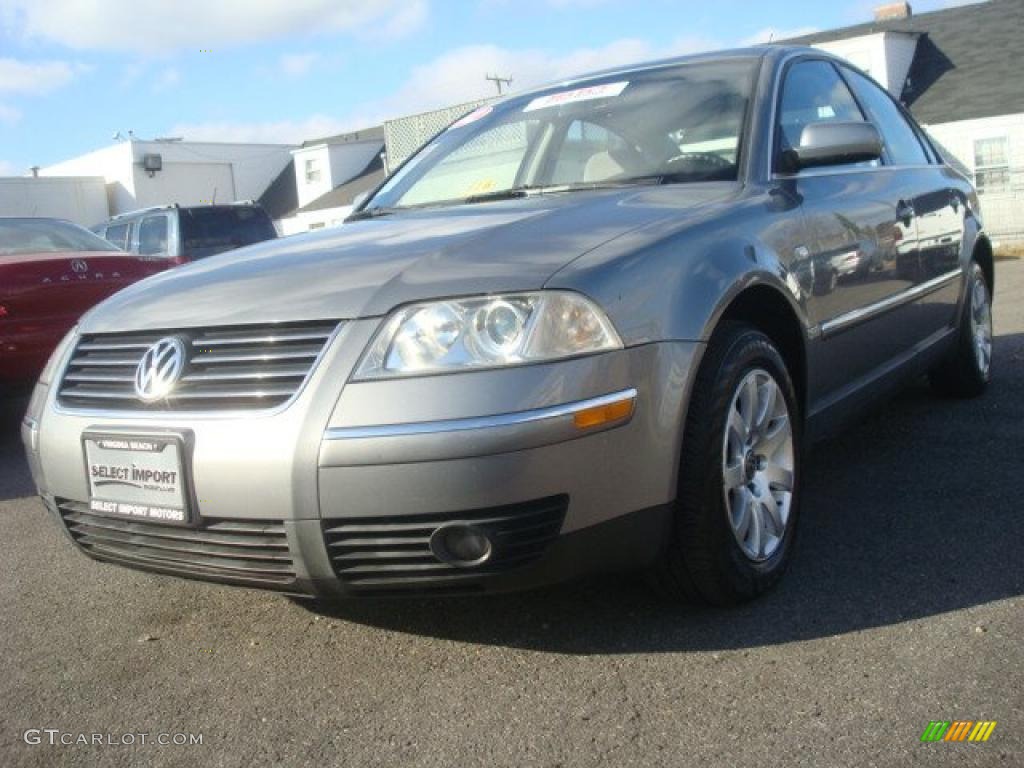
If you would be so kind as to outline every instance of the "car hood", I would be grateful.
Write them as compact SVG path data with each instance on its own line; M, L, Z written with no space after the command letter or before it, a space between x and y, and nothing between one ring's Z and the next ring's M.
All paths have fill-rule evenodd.
M111 297L82 320L82 329L88 333L379 316L404 303L440 297L540 289L555 272L585 253L621 235L669 217L686 216L736 193L736 184L710 183L592 191L547 195L492 203L407 211L395 215L354 222L335 229L269 241L190 264L143 281Z

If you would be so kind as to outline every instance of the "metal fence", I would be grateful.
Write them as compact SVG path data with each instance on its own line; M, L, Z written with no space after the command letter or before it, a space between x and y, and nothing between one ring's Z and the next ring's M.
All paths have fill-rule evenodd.
M384 122L386 152L385 159L386 169L389 174L431 138L448 125L478 107L495 99L482 99Z

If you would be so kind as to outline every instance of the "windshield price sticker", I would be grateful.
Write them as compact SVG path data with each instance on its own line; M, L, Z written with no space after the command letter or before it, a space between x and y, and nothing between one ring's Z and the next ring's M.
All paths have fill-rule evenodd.
M539 97L531 101L522 111L529 112L551 107L573 103L619 96L628 85L629 80L571 90Z

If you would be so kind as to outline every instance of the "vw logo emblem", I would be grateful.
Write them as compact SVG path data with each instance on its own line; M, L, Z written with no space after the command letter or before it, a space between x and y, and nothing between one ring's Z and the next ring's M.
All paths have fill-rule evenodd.
M88 269L88 265L86 261L82 259L73 259L70 263L72 271L78 274L84 274Z
M166 397L180 378L185 362L186 352L184 342L179 337L165 337L156 342L147 349L137 367L135 377L135 391L138 398L145 402L152 402Z

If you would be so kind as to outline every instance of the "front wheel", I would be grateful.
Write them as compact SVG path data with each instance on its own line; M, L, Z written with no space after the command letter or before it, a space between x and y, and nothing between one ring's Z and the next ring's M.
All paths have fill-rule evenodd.
M991 300L991 292L983 270L977 263L972 261L969 267L964 310L955 347L949 356L930 372L930 381L934 389L944 395L967 398L981 395L987 388L991 375L993 340Z
M719 330L711 341L697 377L685 427L673 532L655 574L656 582L674 598L721 605L735 604L754 598L774 585L784 572L792 548L798 508L801 421L793 384L783 359L771 340L757 329L733 323Z

